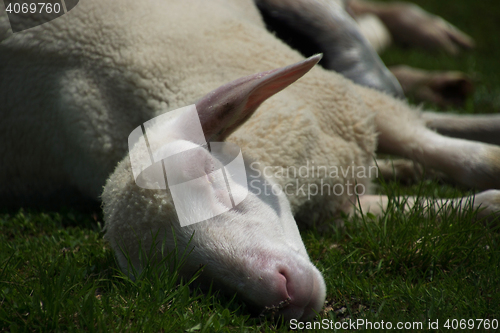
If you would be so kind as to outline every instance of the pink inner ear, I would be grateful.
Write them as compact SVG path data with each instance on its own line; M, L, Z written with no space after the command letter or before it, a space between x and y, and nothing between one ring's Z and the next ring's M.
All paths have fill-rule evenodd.
M291 72L284 75L280 76L275 80L271 81L271 82L258 87L248 98L247 102L245 106L245 110L254 110L267 99L278 92L282 90L295 81L303 75L302 73L298 76L296 72Z
M294 82L306 73L321 59L321 55L316 55L292 65L244 77L231 82L209 93L199 101L196 105L205 136L208 141L222 141L246 120L250 117L260 104L273 95L282 90Z
M318 54L295 64L287 66L283 68L277 69L267 72L265 76L258 79L260 81L251 93L249 94L247 102L245 105L245 111L255 109L268 98L282 90L297 80L310 70L311 68L321 60L322 55Z

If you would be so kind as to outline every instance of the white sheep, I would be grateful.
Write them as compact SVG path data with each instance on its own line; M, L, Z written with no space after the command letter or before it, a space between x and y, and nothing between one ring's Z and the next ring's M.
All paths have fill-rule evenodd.
M6 16L0 14L0 104L2 108L0 196L17 198L31 194L47 194L71 187L90 197L98 198L106 178L112 173L102 195L108 239L123 270L132 273L124 253L138 272L143 268L139 252L153 247L152 260L174 247L174 233L181 253L188 245L194 249L182 271L187 277L204 265L200 280L226 291L236 292L259 308L278 308L285 318L310 319L324 304L325 286L322 276L309 260L296 224L312 222L312 211L319 221L343 212L356 213L354 187L370 190L370 178L366 171L372 167L376 149L408 158L446 173L459 182L484 189L499 188L500 148L489 144L444 137L425 127L425 116L405 103L380 92L359 86L339 74L316 67L294 84L266 101L271 96L290 84L310 69L320 58L314 57L306 60L267 31L253 2L249 0L217 0L121 1L81 0L78 6L64 16L48 24L15 34L9 31ZM141 189L134 181L127 152L127 137L137 126L161 114L195 102L207 141L229 141L237 144L244 153L248 180L254 181L245 200L235 208L204 222L181 228L169 191ZM179 175L211 171L209 151L201 150L190 159L179 162ZM475 205L484 207L483 216L500 209L500 192L492 190L476 195ZM388 198L366 194L358 197L363 211L382 213ZM192 149L192 143L186 140L182 126L173 126L165 142ZM266 172L267 167L304 167L312 176L304 177ZM300 190L325 184L345 191L311 195ZM337 178L312 172L319 166L337 168L341 173ZM283 193L265 191L273 184L287 190ZM212 203L219 205L217 190L213 188Z

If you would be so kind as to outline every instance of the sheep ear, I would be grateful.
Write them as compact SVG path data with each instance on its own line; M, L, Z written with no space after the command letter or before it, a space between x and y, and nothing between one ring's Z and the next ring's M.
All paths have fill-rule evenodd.
M207 141L222 141L238 127L248 119L263 101L290 85L310 70L321 59L322 55L318 54L295 64L241 78L231 82L209 93L196 103L196 107L206 140Z

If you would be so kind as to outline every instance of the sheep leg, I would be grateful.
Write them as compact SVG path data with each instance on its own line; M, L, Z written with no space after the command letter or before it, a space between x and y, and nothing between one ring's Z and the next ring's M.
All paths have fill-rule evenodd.
M478 115L462 115L445 113L425 112L421 114L426 126L437 131L442 134L447 136L483 142L498 145L500 145L500 114Z
M323 67L336 71L359 84L377 89L399 97L404 97L403 92L397 80L385 66L375 51L360 31L358 24L345 10L343 1L335 0L254 0L268 22L273 21L275 25L285 24L287 35L284 40L297 39L297 35L305 36L305 40L314 41L324 54ZM289 36L289 29L297 32Z
M430 179L440 179L449 182L450 180L443 173L433 170L426 170L419 164L407 159L377 159L376 163L379 169L379 175L386 181L396 180L407 184L411 184L416 182L423 178Z
M424 121L415 113L403 108L395 109L391 112L383 109L384 105L379 105L379 112L376 117L376 122L379 133L379 152L393 154L408 158L421 164L426 168L436 169L445 173L457 181L467 186L481 189L500 188L500 147L494 145L460 139L446 137L425 127Z
M473 39L440 17L427 12L415 4L403 2L395 2L389 3L358 0L349 0L347 3L347 10L357 16L369 14L376 15L387 27L395 41L404 44L431 50L443 50L453 55L457 54L461 48L469 49L475 46Z
M389 68L401 84L404 92L407 96L411 96L418 101L428 101L436 104L442 107L453 106L460 106L465 104L467 97L471 95L474 89L472 82L464 73L453 71L428 71L410 67L403 65L398 66L393 66Z
M439 213L447 211L443 208L447 206L458 207L466 207L470 201L474 210L478 210L476 218L492 220L500 214L500 190L489 190L477 194L473 196L451 199L425 199L418 201L416 197L412 196L404 197L399 197L398 200L403 206L404 212L409 212L417 202L421 202L424 206L434 210ZM388 206L389 198L384 195L362 195L357 202L353 202L348 213L355 214L363 214L370 213L379 216L384 214Z

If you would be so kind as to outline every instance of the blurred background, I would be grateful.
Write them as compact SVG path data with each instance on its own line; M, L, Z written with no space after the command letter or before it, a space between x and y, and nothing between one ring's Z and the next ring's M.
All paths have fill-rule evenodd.
M463 50L456 56L451 56L444 52L431 52L413 48L403 48L393 44L380 55L387 66L403 64L413 67L431 70L440 70L461 71L470 76L474 84L475 91L467 100L463 107L448 107L448 109L463 113L500 113L500 2L491 0L478 1L462 0L443 1L425 0L416 0L412 2L420 6L425 10L433 14L440 16L473 38L476 44L475 48L471 50ZM443 110L443 108L429 103L424 103L427 109ZM383 0L377 0L381 2L391 2Z

